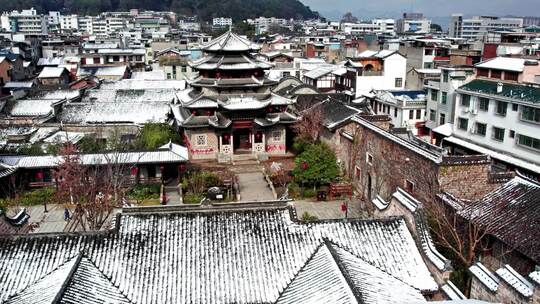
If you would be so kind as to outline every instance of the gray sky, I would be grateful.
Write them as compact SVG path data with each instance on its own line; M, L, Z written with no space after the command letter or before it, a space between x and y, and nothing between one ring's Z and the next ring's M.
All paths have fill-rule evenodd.
M333 19L348 11L361 18L370 18L378 16L385 17L395 17L406 11L422 12L426 15L432 17L444 17L448 16L452 13L462 13L466 15L540 15L540 0L416 0L337 0L301 0L304 4L309 6L314 10L318 11L324 16Z

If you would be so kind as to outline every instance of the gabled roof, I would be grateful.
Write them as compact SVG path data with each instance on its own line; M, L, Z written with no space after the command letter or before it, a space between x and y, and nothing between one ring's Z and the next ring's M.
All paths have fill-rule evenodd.
M488 227L488 233L505 243L509 246L525 255L537 263L540 263L540 237L533 231L538 231L537 223L540 223L540 184L519 175L490 193L480 200L468 205L458 213L482 227Z
M206 52L242 52L257 51L261 48L258 45L253 43L247 39L243 38L229 30L225 33L218 37L212 40L208 43L202 46L201 49Z
M366 299L376 299L377 293L388 295L388 286L396 286L396 296L407 296L415 288L422 291L435 291L437 286L425 264L403 219L330 221L307 224L296 222L285 205L276 205L257 209L226 209L173 213L124 213L118 217L118 230L102 233L78 235L68 234L34 237L0 238L0 301L4 301L49 274L81 252L126 298L135 303L274 303L297 276L320 245L326 239L347 252L336 249L334 260L342 260L341 271L351 278L355 289L366 290ZM104 286L95 278L98 273L93 269L89 280L79 281L71 280L67 290L77 290L78 286L88 286L88 281L98 284L94 296L98 297L112 289L110 285ZM370 300L365 303L377 303Z
M67 69L63 67L51 67L47 66L45 67L44 67L40 74L39 73L38 78L58 78L62 76L62 74L67 73L68 73Z

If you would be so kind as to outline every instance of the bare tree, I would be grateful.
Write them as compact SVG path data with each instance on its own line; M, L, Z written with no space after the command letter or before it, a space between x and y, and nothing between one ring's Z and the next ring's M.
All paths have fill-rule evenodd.
M320 138L322 129L323 117L322 108L321 110L322 104L317 104L311 108L301 111L301 116L299 121L295 123L292 127L293 130L298 136L311 142L316 142Z

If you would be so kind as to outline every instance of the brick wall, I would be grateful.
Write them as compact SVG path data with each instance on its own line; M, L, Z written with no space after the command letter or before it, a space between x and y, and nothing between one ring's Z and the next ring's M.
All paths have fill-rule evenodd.
M478 200L488 193L496 189L501 183L493 182L490 178L491 167L489 158L486 156L456 156L454 157L445 157L439 169L439 181L441 189L445 190L458 198L466 200Z

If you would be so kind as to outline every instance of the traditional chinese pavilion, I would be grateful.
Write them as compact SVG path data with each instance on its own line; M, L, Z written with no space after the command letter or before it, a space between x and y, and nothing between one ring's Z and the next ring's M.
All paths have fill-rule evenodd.
M276 94L271 89L278 83L265 77L265 71L273 67L270 63L258 60L253 56L259 51L259 46L229 31L202 47L205 56L198 60L190 62L190 66L199 73L199 77L188 81L189 87L178 95L180 105L174 113L179 125L184 131L185 142L188 147L192 159L217 159L223 161L232 160L233 154L248 153L264 156L286 154L287 126L298 119L287 110L295 101Z

